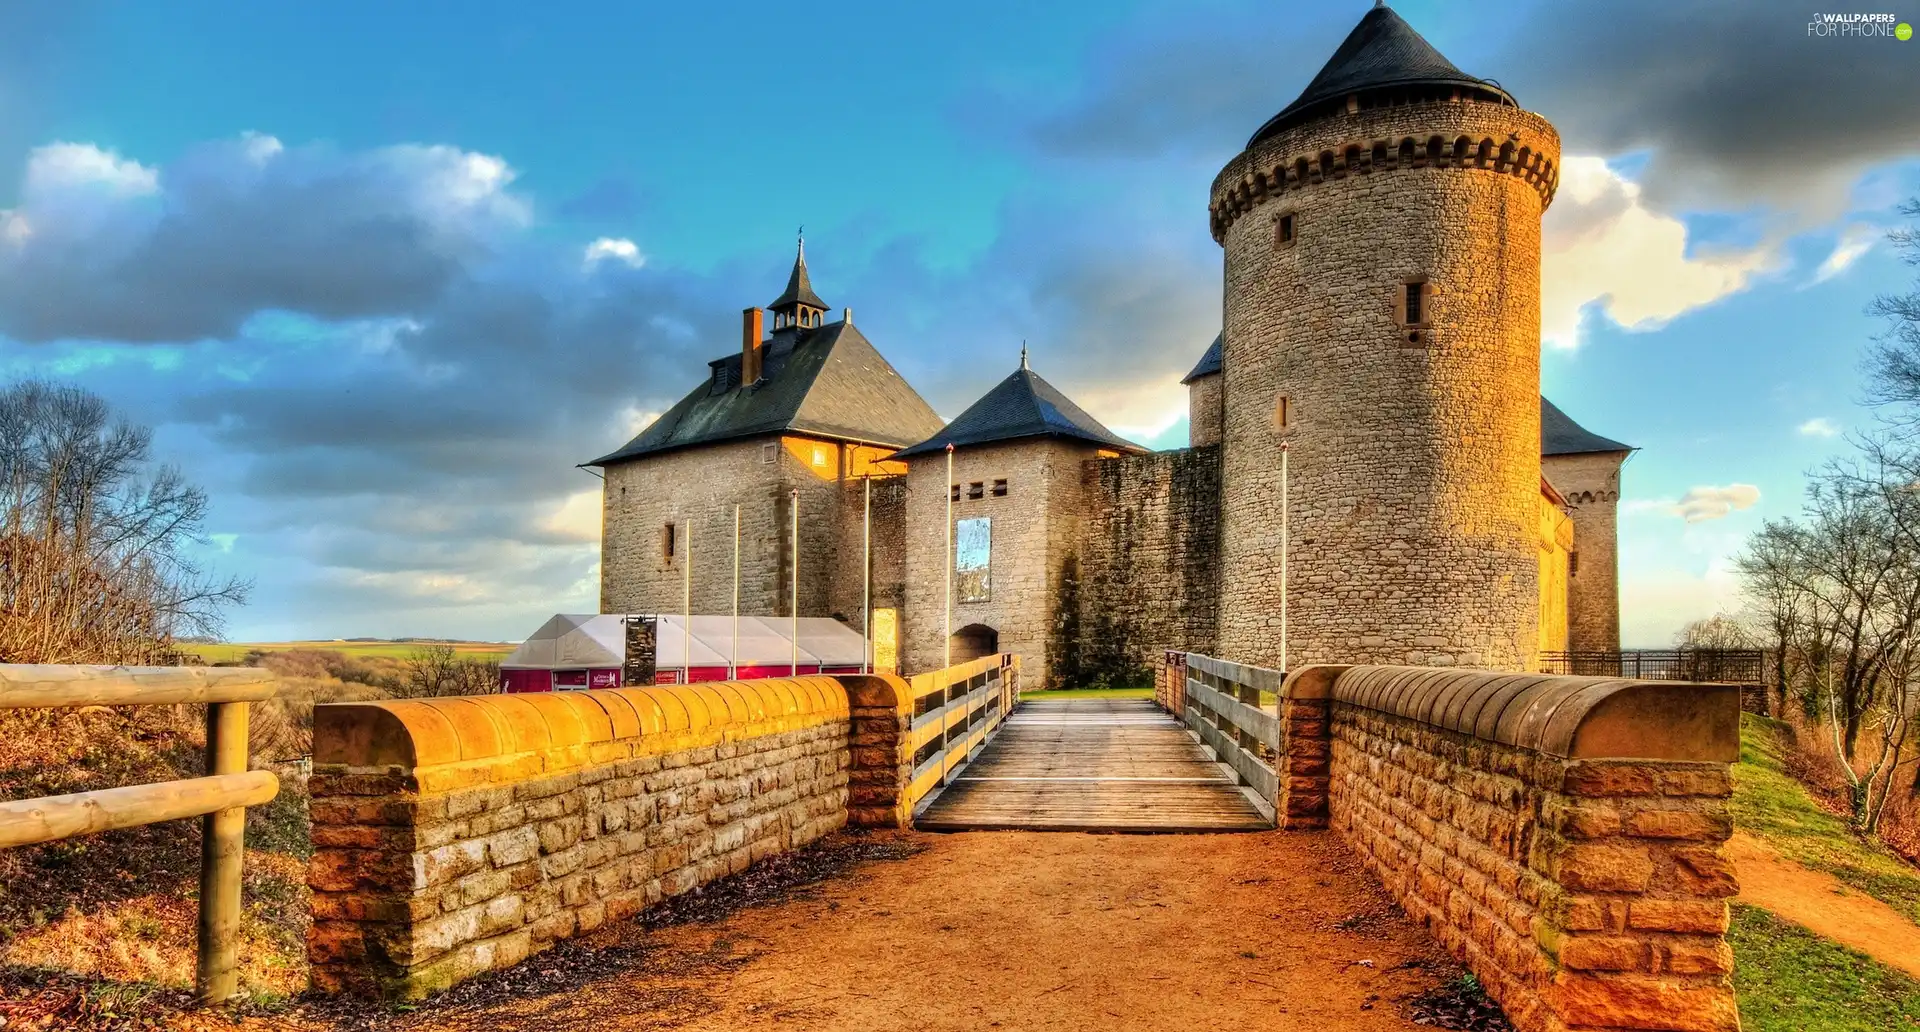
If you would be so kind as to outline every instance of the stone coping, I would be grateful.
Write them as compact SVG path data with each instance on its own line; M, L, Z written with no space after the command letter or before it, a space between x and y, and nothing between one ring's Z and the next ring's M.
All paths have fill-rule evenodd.
M1496 743L1568 759L1633 759L1732 763L1738 759L1739 688L1735 685L1514 673L1422 667L1304 667L1288 674L1289 698L1297 685L1301 697L1324 697Z
M404 773L416 777L418 791L429 792L536 777L639 756L652 756L849 719L849 692L833 676L808 677L547 693L529 693L329 704L314 707L315 768L361 773Z

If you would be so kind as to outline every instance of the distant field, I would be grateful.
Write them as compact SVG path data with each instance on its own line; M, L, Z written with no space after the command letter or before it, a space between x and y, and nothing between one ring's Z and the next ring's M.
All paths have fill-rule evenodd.
M404 658L433 643L415 642L298 641L294 642L228 643L186 646L185 651L206 664L238 662L252 651L274 652L300 650L329 650L350 656ZM477 657L504 657L516 647L510 644L474 642L450 643L458 654Z

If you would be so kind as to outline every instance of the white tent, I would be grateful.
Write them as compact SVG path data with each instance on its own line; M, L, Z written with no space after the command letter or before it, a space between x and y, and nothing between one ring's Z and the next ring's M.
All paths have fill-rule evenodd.
M796 621L781 617L747 616L701 615L662 614L654 616L656 633L655 668L662 680L711 680L733 675L748 677L783 676L797 663L802 673L859 671L863 664L863 641L857 630L829 617L802 617L797 621L799 646L796 654L793 634ZM502 662L502 671L618 671L624 664L627 614L556 614ZM535 681L509 672L509 690L546 690L546 679Z

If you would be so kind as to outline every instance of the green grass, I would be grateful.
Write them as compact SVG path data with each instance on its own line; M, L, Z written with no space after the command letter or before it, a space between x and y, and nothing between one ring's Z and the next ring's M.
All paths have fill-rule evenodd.
M1785 771L1784 762L1791 745L1786 724L1743 713L1740 761L1734 769L1735 791L1731 807L1736 826L1767 841L1778 853L1807 867L1825 871L1851 887L1890 905L1920 923L1920 871L1878 843L1867 841L1852 834L1845 819L1819 807L1803 785Z
M1022 697L1028 700L1043 700L1079 698L1126 699L1153 699L1153 688L1142 688L1112 689L1062 689L1024 692Z
M351 657L374 657L407 658L428 643L385 642L302 641L297 642L199 644L183 646L183 651L207 664L240 662L252 651L274 652L300 650L325 650L338 652ZM510 644L480 643L456 643L453 648L461 655L482 656L505 656L516 647Z
M1920 1029L1920 982L1753 906L1735 905L1729 937L1736 956L1734 980L1744 1032L1896 1032Z

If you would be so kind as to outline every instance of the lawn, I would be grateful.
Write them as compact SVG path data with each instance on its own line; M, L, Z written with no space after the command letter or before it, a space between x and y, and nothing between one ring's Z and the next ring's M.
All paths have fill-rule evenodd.
M1744 1032L1894 1032L1920 1029L1920 983L1867 957L1754 907L1736 904L1729 936L1736 958L1734 978Z
M1741 759L1734 769L1735 791L1731 806L1737 828L1763 839L1780 854L1806 866L1831 873L1842 882L1890 905L1920 923L1920 871L1878 843L1865 841L1851 834L1845 819L1819 806L1801 783L1786 772L1784 762L1791 743L1786 724L1743 713Z
M1060 689L1022 692L1022 698L1027 701L1039 701L1069 699L1153 699L1153 688L1146 688L1112 689Z
M438 643L416 642L298 641L293 642L200 644L184 646L184 650L201 662L211 664L241 662L251 651L272 652L303 650L325 650L338 652L350 657L406 658L425 646ZM504 657L517 647L511 644L478 642L451 643L458 654L479 657Z

